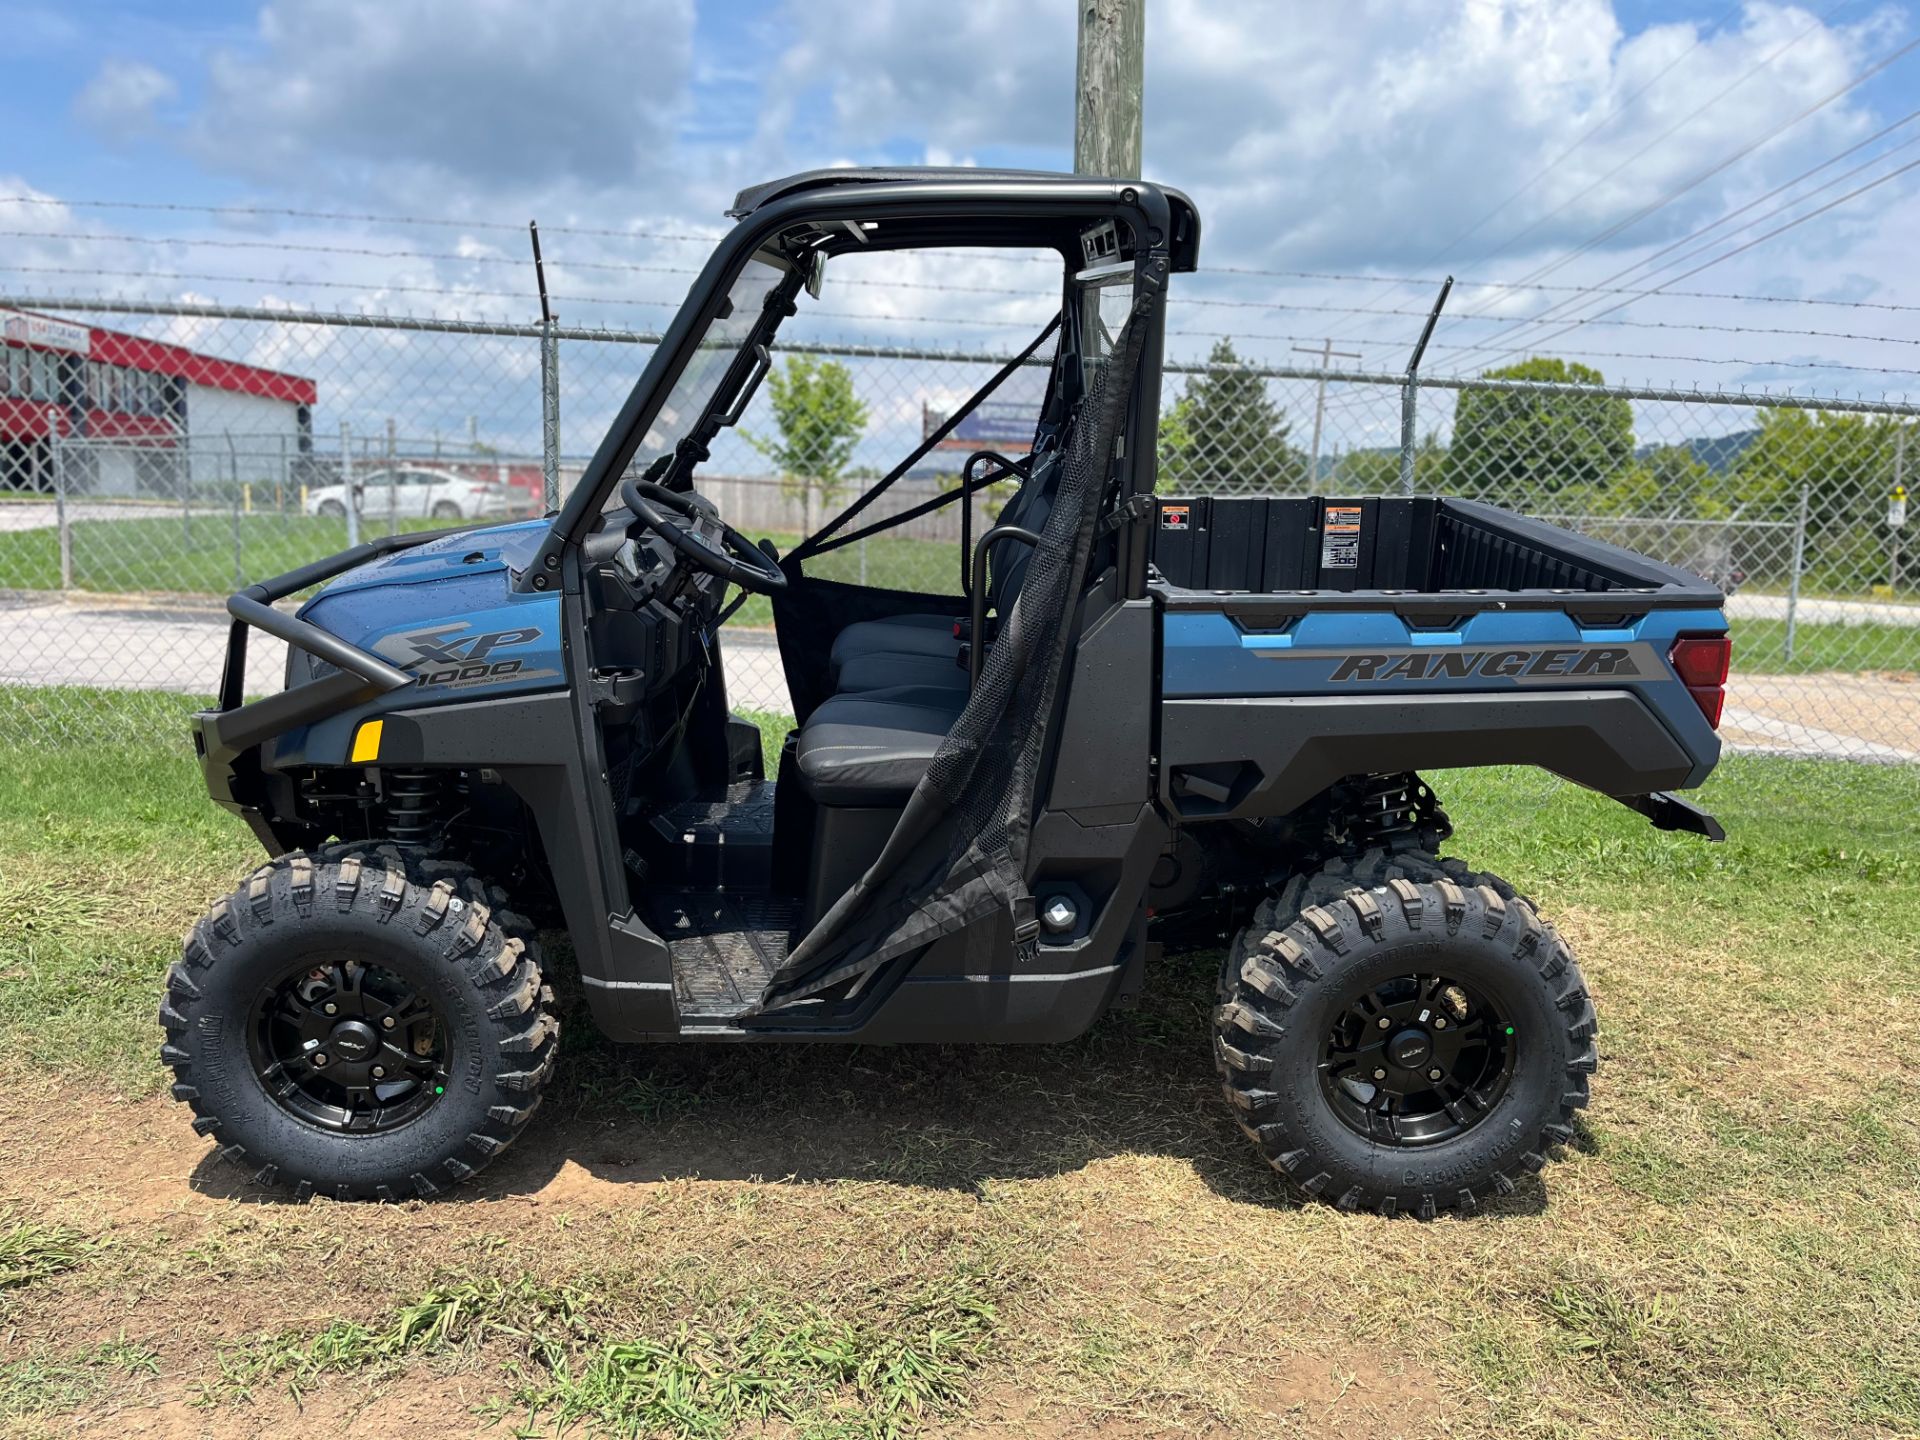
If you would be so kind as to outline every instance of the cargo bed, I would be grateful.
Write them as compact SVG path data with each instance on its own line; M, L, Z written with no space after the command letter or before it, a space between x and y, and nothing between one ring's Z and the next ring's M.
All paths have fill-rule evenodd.
M1278 616L1322 609L1363 609L1463 614L1485 609L1552 608L1587 617L1642 614L1652 609L1720 607L1723 595L1702 578L1612 545L1475 501L1424 497L1203 497L1158 499L1152 551L1155 593L1168 609L1196 608Z

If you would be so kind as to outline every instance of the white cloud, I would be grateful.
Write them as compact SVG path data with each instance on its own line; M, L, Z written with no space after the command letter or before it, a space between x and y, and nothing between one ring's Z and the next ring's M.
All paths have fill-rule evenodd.
M1704 38L1690 21L1656 26L1625 37L1609 0L1481 0L1410 7L1398 0L1290 7L1282 24L1269 7L1166 0L1149 9L1145 108L1148 174L1193 191L1209 224L1209 249L1246 259L1403 263L1429 255L1597 126L1606 123L1475 240L1476 253L1567 202L1516 249L1523 254L1572 245L1647 204L1843 83L1864 48L1862 32L1828 27L1803 8L1754 0L1733 28ZM805 0L790 11L798 35L780 68L781 104L797 112L806 93L826 95L839 143L914 134L947 149L1070 147L1073 8L995 2L955 11L930 0ZM1778 178L1864 132L1857 105L1838 103L1646 225L1619 237L1623 247L1687 224L1757 177ZM1686 115L1727 86L1734 87L1695 118ZM1612 167L1646 146L1647 152L1610 177ZM1641 98L1633 94L1678 60Z
M489 202L510 203L585 185L624 198L634 185L672 178L675 132L691 74L692 0L577 0L565 5L525 5L506 0L435 0L398 6L383 0L278 0L261 10L255 46L216 53L208 65L206 102L193 127L194 144L209 163L266 184L375 195L386 205L413 201L464 210Z
M1072 137L1073 6L1017 0L791 0L737 52L694 55L692 0L583 0L565 8L499 0L272 0L249 37L212 46L212 58L172 79L146 66L104 65L75 110L126 134L156 120L203 169L247 180L266 204L458 218L466 230L231 219L170 223L167 245L28 241L11 252L15 266L98 268L97 284L41 272L40 286L152 292L130 275L185 270L255 277L216 288L238 302L269 294L338 307L526 319L534 305L521 221L539 215L559 310L569 322L660 326L703 255L700 243L564 233L565 226L713 234L735 189L783 172L832 163L1066 164ZM1519 276L1627 219L1842 85L1906 34L1890 11L1838 28L1798 5L1751 0L1728 23L1720 0L1699 5L1703 17L1625 31L1613 0L1350 0L1338 7L1229 5L1219 0L1150 0L1146 111L1147 173L1192 192L1206 221L1201 275L1177 284L1170 354L1190 358L1224 332L1259 359L1295 359L1290 346L1332 335L1382 368L1402 365L1420 317L1352 313L1353 309L1423 309L1431 290L1233 275L1228 267L1412 274L1450 268L1470 280ZM903 261L900 292L853 284L860 266L835 268L820 328L841 339L1003 349L1030 334L1034 303L986 292L1027 288L1027 266L949 258ZM1908 255L1920 194L1892 184L1688 283L1685 288L1920 300ZM1885 124L1850 94L1550 278L1593 283ZM1785 339L1589 325L1552 344L1559 353L1656 352L1737 360L1750 367L1596 358L1613 377L1741 379L1766 373L1764 357L1801 354ZM1460 290L1428 364L1440 371L1487 355L1457 348L1502 332L1466 313L1534 314L1561 294ZM1839 338L1808 341L1825 359L1920 366L1911 352ZM1616 318L1726 321L1727 305L1661 298ZM1862 331L1845 313L1751 306L1755 323ZM100 230L52 207L19 206L17 229ZM241 235L288 242L286 250L215 250L207 241ZM315 254L298 244L357 246L387 254ZM1449 244L1517 190L1519 198L1457 244ZM624 308L588 304L582 296L651 302Z
M143 62L115 58L106 60L75 100L75 112L81 120L109 140L121 142L145 136L155 128L157 108L177 98L178 86L170 76Z

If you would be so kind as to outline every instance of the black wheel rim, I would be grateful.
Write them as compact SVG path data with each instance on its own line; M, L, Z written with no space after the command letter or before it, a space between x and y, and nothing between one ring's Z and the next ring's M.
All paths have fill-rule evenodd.
M284 1111L309 1124L336 1133L388 1132L417 1118L446 1091L449 1058L448 1033L430 1003L409 983L395 973L357 959L326 957L310 960L264 991L249 1026L250 1057L264 1090Z
M1324 1043L1318 1071L1322 1093L1344 1124L1372 1141L1392 1146L1417 1147L1452 1139L1477 1126L1496 1107L1511 1083L1518 1040L1511 1020L1492 999L1474 987L1442 974L1400 976L1355 994L1334 1021Z

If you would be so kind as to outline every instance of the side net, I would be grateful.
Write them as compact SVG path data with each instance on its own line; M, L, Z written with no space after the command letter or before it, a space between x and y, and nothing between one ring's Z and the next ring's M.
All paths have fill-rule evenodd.
M1097 371L1067 436L1059 488L1017 599L1001 625L970 698L918 784L881 856L799 944L771 980L757 1008L763 1011L811 997L964 928L975 938L984 970L994 969L991 949L1031 933L1032 900L1023 882L1038 768L1071 637L1070 621L1084 587L1114 449L1143 346L1144 327L1136 306L1105 365ZM1003 914L1006 927L978 923Z

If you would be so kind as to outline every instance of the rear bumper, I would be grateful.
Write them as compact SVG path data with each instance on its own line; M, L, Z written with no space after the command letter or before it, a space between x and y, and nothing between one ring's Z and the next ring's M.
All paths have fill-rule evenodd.
M1288 814L1345 776L1369 773L1512 765L1536 766L1609 796L1639 796L1694 784L1718 757L1692 755L1636 692L1619 690L1356 696L1298 696L1166 701L1162 710L1161 799L1170 812L1185 819L1248 818Z

